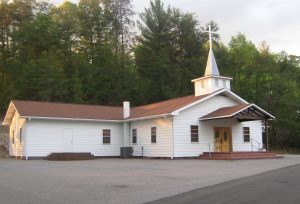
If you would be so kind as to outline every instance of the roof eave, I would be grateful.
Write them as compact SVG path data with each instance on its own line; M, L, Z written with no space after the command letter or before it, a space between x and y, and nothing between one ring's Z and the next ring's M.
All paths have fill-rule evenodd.
M231 115L226 115L224 116L215 117L203 118L199 118L199 121L205 121L209 120L222 119L234 117Z
M165 113L167 114L162 114L150 116L141 117L133 118L124 119L125 122L135 121L142 120L153 119L158 118L162 118L172 116L174 115L171 113Z
M222 89L221 89L217 91L216 92L209 95L196 101L185 106L176 110L171 113L173 115L179 115L179 112L184 110L199 103L209 99L210 98L211 98L221 93L224 93L225 92L229 94L237 100L242 103L247 104L248 104L248 102L235 94L229 90L224 88Z
M11 120L9 112L11 109L12 108L14 109L14 113L12 115L12 118L15 113L16 111L18 114L18 111L16 107L13 103L13 101L11 101L6 112L5 116L3 120L2 125L10 125L11 121Z
M266 115L270 117L266 119L269 120L274 120L275 118L275 117L264 110L255 104L250 104L241 109L231 114L222 116L213 117L203 118L199 118L200 121L210 120L217 119L221 119L235 117L233 116L240 112L247 109L248 108L252 106L256 107L258 109L264 113Z
M193 82L201 80L208 78L215 78L224 79L233 80L233 78L224 76L211 75L207 76L201 77L194 79L190 81Z
M35 116L19 116L23 118L28 118L29 120L33 119L37 119L52 120L64 120L81 121L85 121L102 122L115 122L120 123L118 122L123 122L123 120L119 120L105 119L96 119L80 118L67 118L55 117L51 117Z

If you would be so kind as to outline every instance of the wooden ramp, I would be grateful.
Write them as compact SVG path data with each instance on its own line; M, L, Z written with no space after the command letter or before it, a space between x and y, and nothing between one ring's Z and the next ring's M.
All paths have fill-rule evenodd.
M53 161L62 161L79 160L91 160L95 158L90 152L68 152L64 152L60 153L52 153L46 157L48 158L46 159Z
M260 151L258 152L214 152L208 153L210 152L205 152L201 155L199 157L200 159L215 160L233 160L252 159L270 159L283 158L283 156L280 156L275 153L269 152Z

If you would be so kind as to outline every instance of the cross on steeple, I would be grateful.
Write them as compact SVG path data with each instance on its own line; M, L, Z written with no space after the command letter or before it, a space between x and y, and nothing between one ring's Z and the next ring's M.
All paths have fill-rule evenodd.
M212 34L216 34L216 32L211 31L211 25L209 23L208 27L208 30L204 30L205 33L206 31L209 35L209 40L210 50L212 50Z
M214 92L220 89L229 89L230 91L230 81L233 79L229 77L220 76L220 75L216 61L214 55L212 48L212 34L216 33L211 31L211 25L208 25L208 30L203 30L203 32L207 32L209 35L209 45L210 47L204 76L193 80L191 81L194 83L195 95L196 96L213 93Z
M209 40L210 48L207 63L205 71L205 75L203 76L211 76L209 75L220 76L217 64L213 53L212 46L212 33L216 34L214 33L216 32L212 32L211 29L211 25L209 25L208 28L208 30L204 30L205 33L206 31L209 35Z

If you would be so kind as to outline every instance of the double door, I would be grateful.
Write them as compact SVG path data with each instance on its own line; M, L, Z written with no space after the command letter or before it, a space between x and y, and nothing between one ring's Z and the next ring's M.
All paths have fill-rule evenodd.
M230 152L231 150L231 139L230 128L228 127L217 127L215 128L214 129L214 146L215 152Z

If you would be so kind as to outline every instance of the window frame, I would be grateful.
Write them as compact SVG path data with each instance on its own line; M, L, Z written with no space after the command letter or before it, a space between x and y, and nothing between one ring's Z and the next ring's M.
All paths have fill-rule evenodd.
M106 145L111 144L111 129L103 129L102 132L102 143L104 144L108 144Z
M151 144L156 144L157 142L157 128L155 127L151 127Z
M198 143L199 141L199 126L197 125L190 125L190 139L191 143ZM193 139L197 138L196 139L196 140ZM196 129L196 133L195 131Z
M243 127L243 142L245 143L249 143L251 139L251 137L250 134L251 136L250 131L250 127Z
M134 128L132 130L132 144L137 144L137 130L138 129Z

